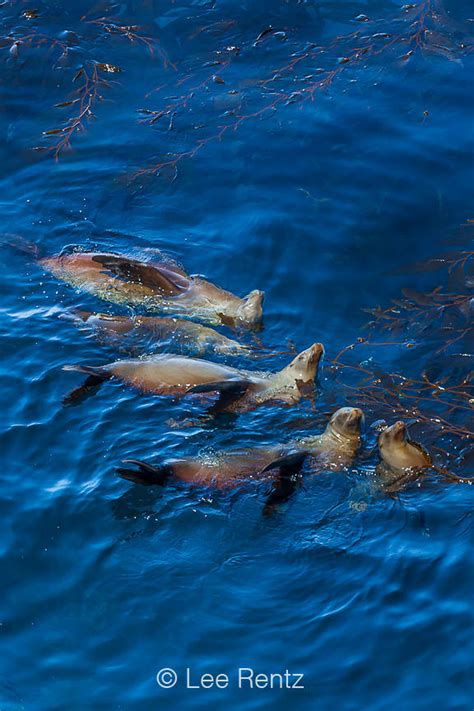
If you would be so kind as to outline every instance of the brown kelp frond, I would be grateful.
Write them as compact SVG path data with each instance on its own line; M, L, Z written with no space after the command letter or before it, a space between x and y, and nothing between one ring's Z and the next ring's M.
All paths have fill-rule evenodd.
M0 41L0 46L6 48L9 52L11 58L17 60L21 55L22 49L38 49L59 50L62 55L66 56L68 52L68 45L61 39L34 31L27 34L16 33L6 37L2 37Z
M418 3L404 6L387 18L373 19L362 15L356 18L361 26L345 35L336 36L324 44L300 44L291 34L268 27L251 39L244 38L236 44L213 48L210 59L194 71L189 72L171 86L162 85L150 91L146 97L154 96L155 105L140 108L143 118L139 122L170 132L178 122L192 132L199 128L203 135L189 147L170 151L164 158L152 160L133 174L132 178L170 173L176 178L179 163L195 156L210 143L219 141L245 123L270 117L285 107L314 101L318 95L329 91L346 74L353 82L356 73L378 68L383 60L383 67L405 65L417 55L424 56L436 55L461 64L461 57L471 51L474 46L467 27L457 25L444 10L441 0L424 0ZM265 77L257 77L252 62L257 63L262 46L278 46L279 64ZM192 36L223 33L236 24L229 19L201 27ZM204 126L192 124L197 104L205 104L214 116ZM249 68L249 78L237 81L232 70L234 61L244 57ZM176 86L185 89L176 96Z
M221 17L209 22L209 14L198 9L189 18L189 29L178 41L199 42L199 66L189 58L182 73L170 59L153 30L127 21L117 7L106 11L106 3L100 3L81 18L76 32L65 31L58 36L50 36L32 27L32 22L41 21L41 12L32 11L13 17L0 42L15 60L25 48L60 52L63 64L73 56L81 62L89 79L85 101L70 125L51 129L70 137L92 116L92 105L102 97L102 91L95 92L90 49L96 52L99 41L101 50L109 37L145 49L150 58L158 56L164 70L172 68L174 72L153 72L157 85L146 93L146 105L140 108L141 123L155 129L154 135L160 140L161 131L166 131L166 150L158 145L148 161L133 174L134 178L164 174L174 179L182 162L193 158L211 143L217 143L244 125L272 117L290 106L301 107L332 91L345 91L363 73L376 71L382 82L390 69L411 64L415 57L429 58L433 55L460 64L464 56L474 51L474 43L470 35L473 23L456 23L444 9L442 0L423 0L391 11L388 16L374 18L363 15L354 18L347 33L327 38L319 44L309 42L291 28L267 26L249 29L233 18ZM260 74L262 51L275 57L273 68L265 75ZM57 157L71 142L58 140L59 152L53 152ZM113 63L104 63L100 66L111 68L103 71L115 71ZM196 122L196 116L206 115L205 123ZM234 72L234 64L239 62L239 73ZM243 79L242 65L248 74Z
M379 340L361 337L341 350L330 363L330 373L335 383L375 419L382 418L391 421L397 419L420 424L430 441L431 452L442 456L443 465L469 471L468 460L474 450L467 445L473 440L474 390L473 384L474 358L470 353L473 331L473 278L474 252L465 245L471 243L465 229L469 221L455 241L459 248L424 261L410 264L397 272L426 274L435 273L439 281L444 280L445 286L439 285L426 291L409 287L402 289L402 298L393 300L388 308L367 309L374 317L369 326L371 331L390 334ZM384 367L386 348L399 349L399 361L410 374L406 375Z
M132 43L144 45L152 57L156 54L159 56L163 64L164 68L171 68L177 70L176 65L171 61L166 53L159 44L159 38L146 35L139 25L129 24L122 24L115 18L105 16L94 19L89 19L84 16L82 21L99 28L103 31L111 35L123 38Z
M409 31L402 40L410 47L402 59L407 60L418 50L427 53L436 54L452 61L459 61L459 50L463 51L471 48L472 44L466 29L454 22L447 13L441 0L425 0L415 5L405 5L402 9L411 20Z
M51 31L43 20L43 10L27 9L19 12L12 2L0 3L2 10L2 27L0 31L0 55L3 49L4 61L17 64L18 71L40 71L44 77L51 93L55 93L58 86L58 79L65 75L72 62L79 68L72 81L78 86L71 95L56 103L55 107L63 111L68 110L69 116L60 126L50 128L44 133L51 145L36 146L36 150L47 150L57 159L71 144L71 139L78 133L83 131L86 125L94 116L94 108L104 97L104 90L113 84L106 80L104 75L121 73L121 68L111 61L96 61L94 57L99 46L101 53L108 38L116 38L129 44L145 48L150 59L156 56L160 58L163 68L177 68L169 59L152 29L148 35L139 25L129 24L121 18L105 16L103 3L92 10L74 23L74 12L65 4L57 7L58 21L62 10L74 29ZM12 11L8 12L11 4Z
M438 286L426 293L410 288L402 289L403 298L393 300L388 308L377 307L368 311L374 318L368 325L370 329L378 329L395 334L406 332L414 336L421 334L443 342L437 352L445 351L455 343L472 339L473 333L474 280L473 276L474 252L467 250L461 250L412 265L410 271L430 272L444 270L447 283L446 287Z
M103 63L90 62L83 65L76 73L72 81L78 84L77 88L66 101L56 104L56 107L70 109L71 113L62 126L45 131L44 136L52 139L52 143L47 149L52 152L57 161L62 151L70 148L73 136L85 130L86 124L95 117L93 111L96 104L104 99L102 92L111 86L111 82L103 77L103 73L116 73L121 70L114 65Z
M474 432L470 424L474 410L474 391L471 371L461 373L446 369L444 374L434 378L427 367L416 377L408 377L399 373L387 371L374 361L373 354L381 347L396 345L407 348L413 344L400 342L373 342L363 339L344 348L328 365L336 383L354 399L356 397L359 405L376 419L385 418L410 420L423 423L443 435L451 435L463 440L474 437ZM362 361L350 361L347 356L360 347L372 355Z

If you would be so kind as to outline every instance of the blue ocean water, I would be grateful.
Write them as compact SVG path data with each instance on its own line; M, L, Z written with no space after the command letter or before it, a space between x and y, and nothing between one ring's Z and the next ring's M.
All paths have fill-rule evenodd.
M376 464L374 420L396 421L400 413L362 400L362 390L347 388L330 366L339 352L362 337L394 346L358 346L348 353L352 363L418 379L429 365L451 385L469 362L469 340L433 330L405 328L367 331L368 309L387 308L403 289L457 291L453 272L411 271L407 265L471 246L474 123L473 56L474 13L468 0L424 0L409 8L400 0L332 1L300 0L127 0L116 2L6 0L0 4L0 132L2 247L0 331L2 339L1 520L0 709L117 709L186 708L299 709L455 711L472 708L474 687L472 514L474 487L449 484L438 477L389 497L372 486ZM266 293L263 344L279 355L250 364L244 358L229 360L232 365L278 369L292 358L289 340L300 350L322 340L327 352L316 401L291 409L269 407L235 417L205 418L200 404L143 395L111 383L78 407L62 407L62 397L79 381L63 364L111 362L121 354L60 316L75 308L130 314L70 288L8 245L19 237L35 244L43 254L56 254L67 245L126 253L159 248L209 280L242 296L257 287ZM154 461L230 448L276 443L321 429L332 411L342 405L363 405L367 419L364 450L349 472L306 477L304 486L271 518L262 517L267 487L256 485L225 493L171 484L163 489L141 488L115 477L115 468L128 456ZM436 398L430 398L423 420L409 419L413 435L459 474L471 476L467 437L440 428ZM263 674L303 673L303 689L238 687L238 669L246 667ZM195 680L204 673L229 675L228 688L187 689L186 668ZM470 410L441 411L453 427L468 429ZM179 676L173 689L159 688L155 674L168 666Z

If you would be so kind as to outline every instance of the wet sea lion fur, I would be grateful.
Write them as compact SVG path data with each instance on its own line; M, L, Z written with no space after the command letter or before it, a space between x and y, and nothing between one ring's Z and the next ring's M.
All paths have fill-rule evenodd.
M259 328L262 322L264 292L254 289L246 297L241 298L197 276L189 276L180 265L159 252L146 261L115 253L87 251L80 251L75 248L65 248L59 255L41 256L38 248L15 236L7 242L17 249L32 256L44 269L73 287L113 303L139 307L151 312L165 312L194 317L212 324L246 328Z
M154 350L166 346L171 346L175 349L194 355L204 355L209 352L229 356L241 355L251 357L255 353L250 347L226 336L211 328L195 322L171 317L159 317L138 315L134 316L113 315L77 310L62 316L74 321L78 325L89 329L101 340L123 349L124 346L130 347L143 344L145 348Z
M65 370L82 372L89 376L84 384L72 392L66 399L66 404L71 403L106 380L114 378L143 392L164 395L179 395L205 393L219 393L218 409L222 411L243 412L269 401L278 401L290 404L298 402L306 393L306 389L312 389L324 351L322 344L316 343L295 357L290 364L277 373L244 370L204 360L171 354L162 354L140 359L131 359L121 360L102 366L72 365L64 366Z
M386 491L395 492L417 479L422 475L430 470L453 482L470 484L474 483L471 479L458 476L448 470L438 466L434 463L430 454L422 445L410 439L406 422L398 421L391 426L384 429L379 435L378 444L381 461L376 471L380 484Z
M358 408L345 407L338 410L334 413L322 434L291 441L285 445L279 445L236 451L225 451L194 458L168 460L159 466L154 466L140 460L133 459L125 460L123 464L132 465L136 468L122 467L117 470L120 477L148 486L163 485L171 478L194 485L211 486L221 489L233 488L251 480L262 480L269 479L279 481L300 471L305 462L309 462L312 472L324 469L338 470L350 465L360 446L361 429L364 419L362 411Z

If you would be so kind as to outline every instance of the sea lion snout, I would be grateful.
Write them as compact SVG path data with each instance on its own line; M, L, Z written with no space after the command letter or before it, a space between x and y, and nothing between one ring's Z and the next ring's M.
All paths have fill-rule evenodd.
M301 380L303 384L314 380L320 363L325 351L324 346L320 343L316 343L297 355L285 370L289 374L296 380Z
M248 326L260 326L263 316L263 310L264 292L259 290L252 290L245 299L245 303L237 310L237 321Z
M405 421L397 421L397 422L383 430L379 436L379 444L381 447L392 442L399 443L406 441L407 437L407 427Z
M325 352L324 347L322 343L315 343L309 348L302 352L294 359L293 363L298 363L300 366L305 364L309 367L316 365L318 365Z
M352 427L356 426L359 427L364 424L365 418L363 411L359 408L350 408L350 412L348 414L346 421L348 425Z
M344 407L336 411L331 418L330 423L331 427L337 432L342 435L348 436L353 435L360 435L360 432L365 420L363 411L359 408Z
M308 349L309 353L308 358L308 365L318 365L321 359L324 355L325 351L324 347L322 343L315 343Z

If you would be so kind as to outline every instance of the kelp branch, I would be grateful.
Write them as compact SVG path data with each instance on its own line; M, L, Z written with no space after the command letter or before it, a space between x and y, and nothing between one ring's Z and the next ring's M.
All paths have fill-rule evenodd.
M397 342L373 342L361 339L355 343L345 347L330 363L332 374L337 384L344 390L357 398L359 404L377 418L395 417L427 424L439 433L452 435L463 440L474 437L474 432L469 424L474 413L474 391L471 373L463 375L454 383L452 374L433 379L426 368L418 377L410 377L394 372L388 372L374 362L373 357L362 361L351 362L344 357L361 347L372 352L381 347L396 345L409 348L411 343ZM464 424L465 417L469 415L469 420Z
M100 29L110 35L126 39L132 43L144 45L152 57L156 54L159 56L165 69L170 67L176 71L177 67L169 58L166 52L161 48L158 38L149 36L144 33L142 28L138 25L124 24L120 24L118 20L110 18L104 16L96 19L87 19L83 16L83 21Z
M120 70L112 65L107 64L89 63L82 66L74 76L73 83L80 84L68 100L56 105L57 108L70 108L73 112L66 120L63 126L45 131L44 135L51 138L54 143L47 148L53 153L56 160L60 157L61 152L71 147L71 141L75 135L84 131L87 123L94 118L94 108L97 103L104 100L103 91L111 87L111 82L101 77L102 72L114 72Z
M356 18L363 26L344 35L335 36L325 44L307 44L302 47L295 46L294 42L278 43L278 55L282 53L281 47L286 46L290 49L287 59L265 77L255 80L253 72L236 87L232 85L232 73L226 70L226 81L220 75L234 60L244 58L248 64L258 60L259 38L268 46L269 40L285 33L279 33L270 28L260 33L256 41L239 43L214 53L214 60L206 64L219 66L219 75L213 72L194 82L184 94L171 101L165 99L162 106L141 109L141 123L154 126L165 117L169 118L168 130L187 111L195 114L192 102L210 103L214 98L213 84L231 84L228 92L239 95L231 109L215 116L206 125L207 135L185 150L167 153L165 157L151 162L134 173L133 178L159 174L165 169L177 170L178 164L185 159L194 157L205 146L212 142L221 140L225 134L236 130L243 124L272 115L284 107L295 104L300 107L308 101L313 102L318 94L328 91L343 75L370 68L371 62L376 67L382 56L399 63L405 63L417 53L437 54L458 63L463 53L467 53L472 45L466 29L456 26L444 10L441 0L424 0L416 4L406 5L387 19L373 19L363 16ZM189 72L183 79L176 82L174 87L185 85L193 79ZM220 27L219 22L200 29L202 34ZM147 96L163 94L164 86L149 91ZM228 21L223 27L233 27L236 23ZM242 92L242 86L254 88ZM223 61L226 50L230 55Z
M439 285L426 293L410 288L402 289L403 298L393 299L391 305L386 308L378 307L366 310L374 317L367 327L393 333L409 332L415 335L423 333L443 342L437 352L443 352L457 342L471 340L473 336L473 317L474 295L472 290L474 285L473 273L474 259L474 251L464 249L437 257L409 266L407 270L412 273L444 270L450 291Z

